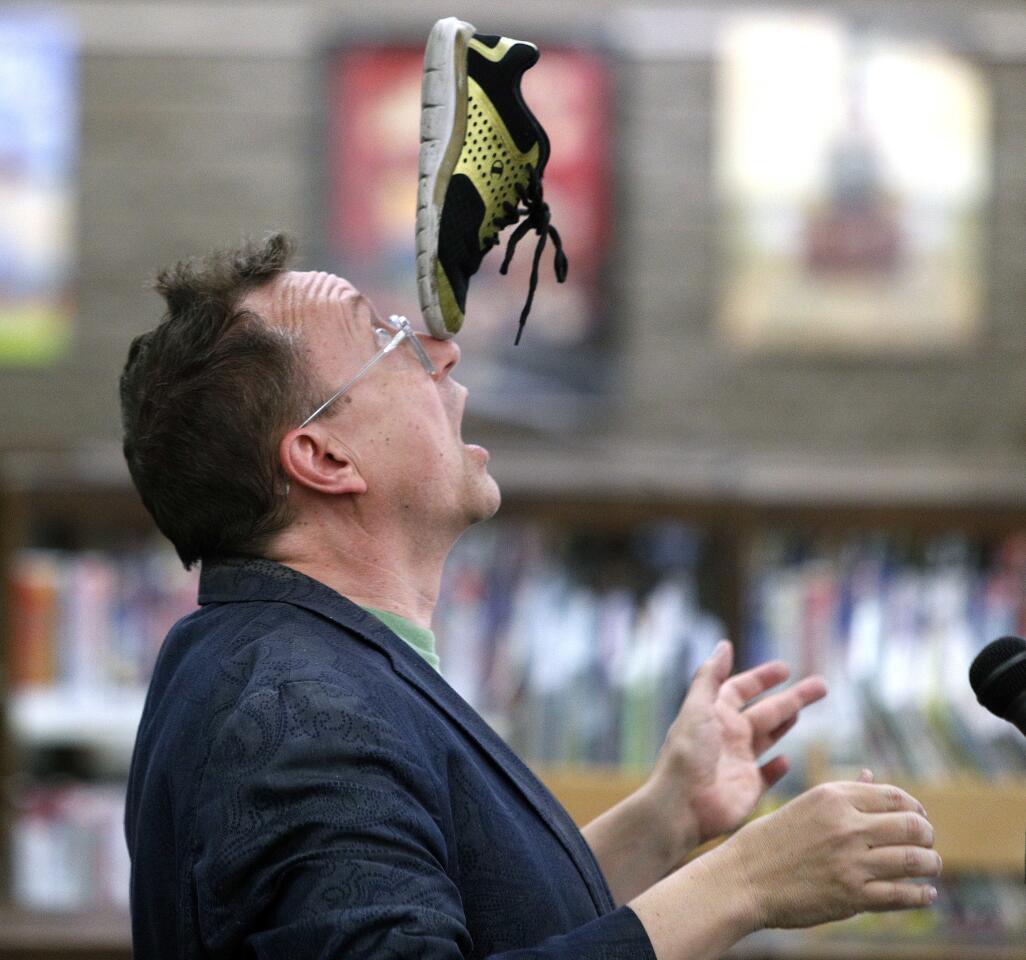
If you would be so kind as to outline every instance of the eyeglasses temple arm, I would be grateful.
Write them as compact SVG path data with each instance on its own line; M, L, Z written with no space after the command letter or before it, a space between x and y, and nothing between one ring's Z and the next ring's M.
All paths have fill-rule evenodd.
M337 399L349 390L373 368L380 360L394 349L405 335L401 330L392 339L379 353L374 356L349 380L345 383L300 424L298 429L305 427L334 403Z

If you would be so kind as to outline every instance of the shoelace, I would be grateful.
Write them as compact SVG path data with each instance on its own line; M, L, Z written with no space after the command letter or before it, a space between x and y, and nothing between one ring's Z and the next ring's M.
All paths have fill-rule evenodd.
M537 285L540 260L549 236L552 237L555 250L554 259L554 269L557 281L561 283L566 280L568 264L559 233L551 223L551 213L548 204L544 201L541 180L534 167L528 165L529 180L527 186L517 182L516 190L519 201L524 207L515 206L507 201L504 205L504 216L495 218L493 222L500 230L524 218L509 239L500 273L506 275L516 248L521 239L533 229L539 237L534 254L527 298L520 315L517 333L514 344L518 346L529 313L531 309Z

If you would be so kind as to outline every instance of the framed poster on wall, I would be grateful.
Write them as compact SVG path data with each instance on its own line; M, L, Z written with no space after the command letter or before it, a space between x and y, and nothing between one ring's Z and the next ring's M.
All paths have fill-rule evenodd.
M862 26L858 29L831 15L791 12L787 14L758 13L730 18L724 29L718 72L716 175L719 190L722 273L719 320L728 341L746 351L910 356L960 348L974 341L984 311L984 219L990 195L990 110L988 90L980 66L936 43Z
M611 126L612 76L608 58L600 52L540 42L541 60L523 76L523 96L549 135L553 150L544 173L544 190L571 266L566 283L557 284L552 267L553 248L550 240L540 264L538 289L520 346L513 347L520 311L526 297L536 235L531 233L520 242L507 277L498 273L511 228L500 235L500 247L490 251L470 285L465 326L457 337L463 354L457 378L471 389L467 409L486 417L559 432L583 424L596 415L606 391L610 312L605 282L610 231L612 186L608 147ZM364 42L343 44L328 51L322 165L324 262L371 297L381 314L402 313L422 328L416 290L414 240L418 162L422 43Z

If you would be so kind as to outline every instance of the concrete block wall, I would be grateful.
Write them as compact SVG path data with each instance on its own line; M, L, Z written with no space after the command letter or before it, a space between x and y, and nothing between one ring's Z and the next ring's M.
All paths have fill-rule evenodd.
M1026 40L1019 46L1006 38L998 55L983 42L974 53L988 73L993 98L994 189L988 270L990 297L983 333L971 351L955 356L909 361L755 358L736 355L720 340L714 324L717 287L716 206L711 173L715 73L712 58L682 39L649 56L637 45L623 53L617 80L623 97L616 149L619 197L617 279L620 402L593 436L613 450L624 444L829 456L835 453L881 460L914 452L935 457L1018 462L1026 453L1026 327L1022 313L1026 288ZM436 2L237 3L129 2L59 2L80 24L83 45L78 314L74 349L69 359L50 370L0 370L5 415L0 421L0 447L53 447L118 437L116 380L131 337L157 322L160 303L145 284L157 268L176 259L280 226L309 237L317 186L311 148L320 95L317 63L324 38L398 31L417 38L453 7ZM571 5L527 0L496 15L496 5L477 0L459 4L459 14L499 32L532 37L613 34L635 5L606 0L581 0ZM980 8L935 2L919 6L957 21ZM987 7L1020 23L1014 2ZM725 5L698 10L696 24ZM667 10L694 14L697 8L678 3Z

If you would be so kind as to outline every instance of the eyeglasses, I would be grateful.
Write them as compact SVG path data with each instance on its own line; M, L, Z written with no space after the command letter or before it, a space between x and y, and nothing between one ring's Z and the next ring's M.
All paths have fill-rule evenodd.
M381 348L362 368L304 420L297 429L306 426L326 410L336 401L343 396L375 366L380 360L393 351L404 341L409 343L426 373L431 376L436 374L437 370L425 350L416 332L406 317L392 315L389 319L394 331L382 325L374 325L374 335Z

